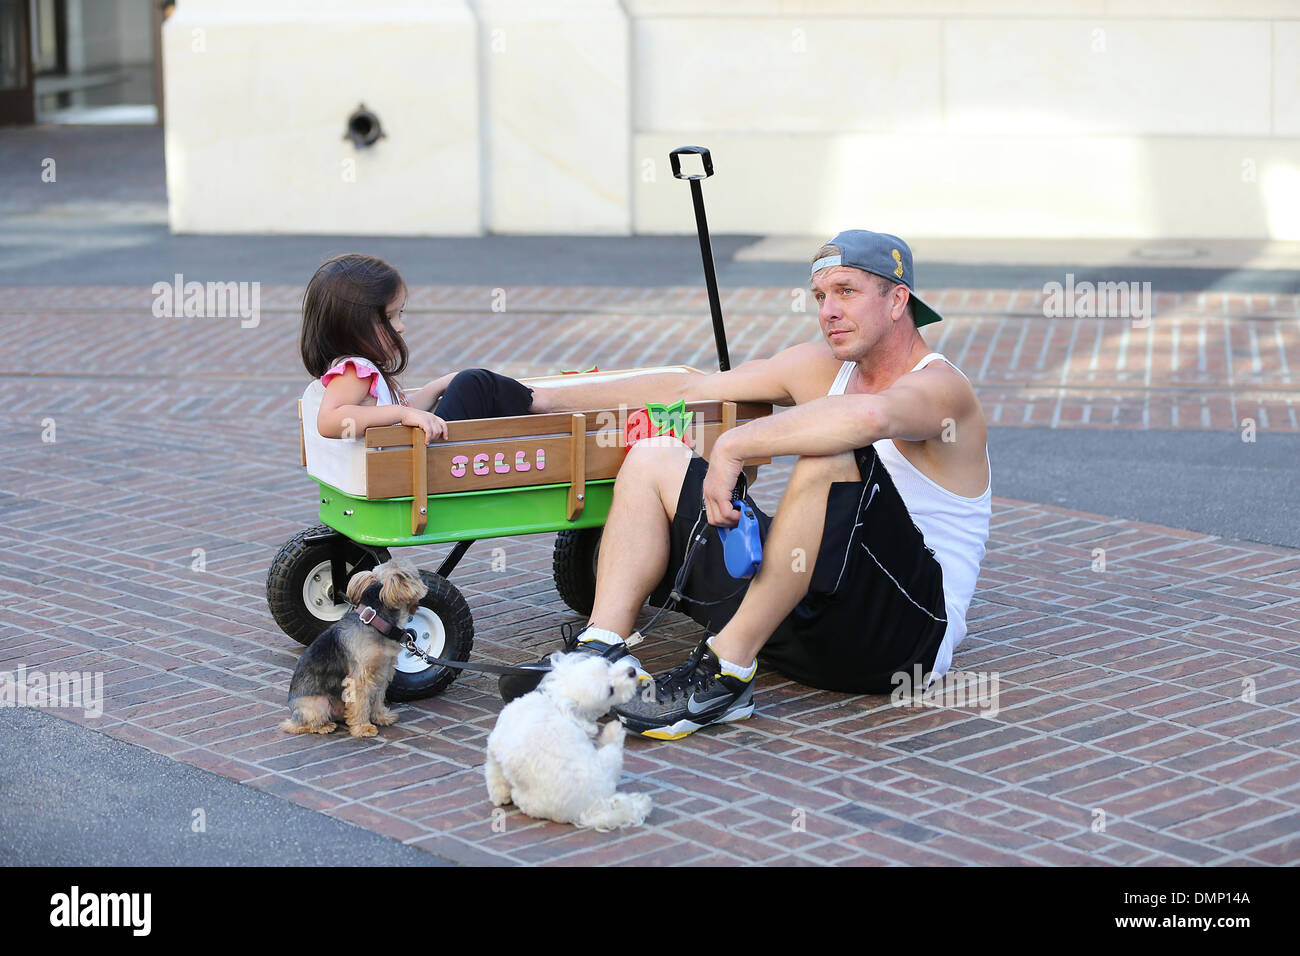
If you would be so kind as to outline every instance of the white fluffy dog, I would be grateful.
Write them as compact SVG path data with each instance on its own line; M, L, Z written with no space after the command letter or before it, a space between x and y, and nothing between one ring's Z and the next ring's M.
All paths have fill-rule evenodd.
M511 702L503 709L487 742L485 773L489 795L494 805L501 806L512 802L526 815L605 830L644 823L652 802L646 795L616 793L622 763L625 729L617 719L600 728L597 719L619 704L628 702L637 691L636 669L589 654L565 654L552 657L552 669L535 690Z

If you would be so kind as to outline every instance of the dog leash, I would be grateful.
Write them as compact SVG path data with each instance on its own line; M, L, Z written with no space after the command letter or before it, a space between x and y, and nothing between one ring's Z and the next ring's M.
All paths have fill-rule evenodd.
M638 644L664 614L675 607L684 599L703 606L711 606L729 601L748 587L748 581L730 594L716 601L698 601L683 593L683 587L705 537L699 526L706 513L706 508L702 505L691 533L692 537L677 573L665 605L658 610L645 627L634 632ZM510 665L481 664L442 658L430 655L419 649L416 643L417 636L411 628L402 628L399 636L395 633L380 629L386 636L399 641L405 650L429 664L504 676L536 675L551 672L550 664ZM743 472L733 493L733 500L743 499L747 489ZM372 608L364 608L371 611L371 619L363 622L373 626L373 618L379 617ZM629 646L635 643L629 640Z
M375 584L368 587L361 597L361 602L353 609L362 623L373 628L385 637L398 642L406 650L430 664L503 675L518 675L544 673L550 670L549 666L527 665L508 666L504 665L478 664L435 657L429 655L420 650L416 644L417 634L410 628L400 628L380 611L379 585Z
M427 654L416 645L417 634L411 629L405 628L400 630L401 638L391 632L388 636L399 641L404 649L429 664L504 676L543 675L551 670L550 664L514 665L499 665L446 659ZM657 622L664 613L678 604L685 596L681 590L704 538L703 532L696 533L699 518L693 531L693 537L677 574L667 602L653 617L646 627L636 632L642 638ZM693 603L716 604L730 599L744 589L745 585L732 594L718 601ZM701 516L705 513L702 507Z
M527 675L548 673L551 669L549 665L510 665L478 664L441 658L429 655L419 649L416 643L416 633L408 627L402 631L406 638L401 647L430 664L502 675Z
M645 627L634 632L635 641L629 640L629 646L639 643L666 612L675 608L683 599L700 606L714 606L732 600L749 586L748 581L726 596L713 601L697 600L683 593L683 587L699 550L705 539L705 532L699 528L706 515L706 506L701 502L700 511L690 533L691 538L665 604L652 617ZM742 471L732 492L732 502L742 502L747 491L746 477ZM751 533L756 537L758 533L756 524Z

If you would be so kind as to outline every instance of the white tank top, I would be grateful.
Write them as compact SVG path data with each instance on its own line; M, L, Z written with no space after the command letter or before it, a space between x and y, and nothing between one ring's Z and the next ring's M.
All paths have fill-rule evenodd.
M947 490L922 473L900 452L892 439L884 438L872 444L879 459L886 467L913 520L943 570L943 586L948 624L933 670L933 677L943 676L950 669L953 653L967 633L966 614L975 588L981 562L986 550L991 514L991 465L989 487L977 498L968 498ZM843 364L827 395L843 395L856 363L849 361ZM918 371L934 361L944 361L966 377L940 353L932 352L919 361L911 371Z

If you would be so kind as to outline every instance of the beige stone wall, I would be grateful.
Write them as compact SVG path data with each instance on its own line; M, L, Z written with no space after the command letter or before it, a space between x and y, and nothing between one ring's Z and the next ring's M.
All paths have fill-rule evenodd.
M287 0L184 0L164 26L165 138L170 219L173 231L210 233L477 234L482 229L477 24L462 0L387 0L382 4L320 0L310 3ZM361 151L344 139L347 118L361 103L377 114L387 137Z
M712 228L718 232L816 234L858 224L910 235L961 236L1300 238L1300 3L1263 0L976 2L834 0L186 0L166 29L168 171L173 223L178 230L398 233L683 233L694 229L684 188L667 173L667 150L691 142L711 147L719 174L705 186ZM360 98L379 114L390 137L362 155L342 141L343 120ZM356 182L336 182L343 159L355 159ZM192 53L193 29L206 29L209 54Z

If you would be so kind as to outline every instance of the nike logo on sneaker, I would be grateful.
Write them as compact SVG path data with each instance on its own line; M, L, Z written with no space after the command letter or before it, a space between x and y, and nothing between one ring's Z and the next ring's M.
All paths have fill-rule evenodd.
M694 692L686 703L686 709L692 716L697 716L705 712L715 705L717 701L706 701L697 704Z

